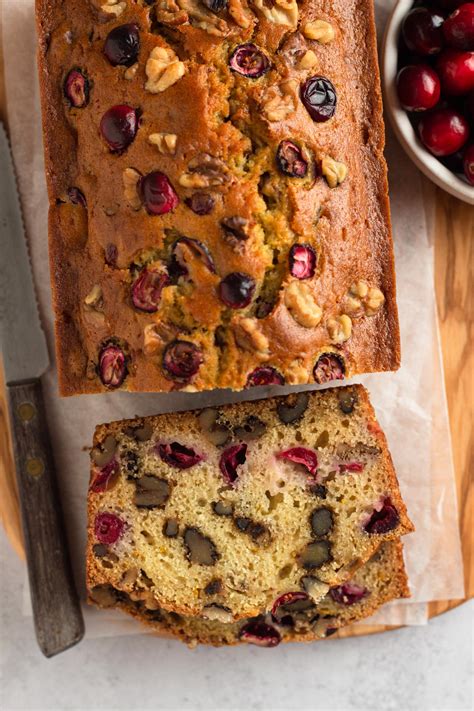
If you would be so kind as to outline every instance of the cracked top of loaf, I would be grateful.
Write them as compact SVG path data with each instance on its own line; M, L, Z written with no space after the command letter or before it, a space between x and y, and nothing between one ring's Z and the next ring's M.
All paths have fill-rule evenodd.
M320 383L364 372L396 369L399 364L399 340L378 71L371 0L324 0L316 5L308 0L90 0L38 0L39 60L48 189L50 202L49 239L61 394L67 395L121 389L136 391L203 390L219 387L238 389L254 385Z

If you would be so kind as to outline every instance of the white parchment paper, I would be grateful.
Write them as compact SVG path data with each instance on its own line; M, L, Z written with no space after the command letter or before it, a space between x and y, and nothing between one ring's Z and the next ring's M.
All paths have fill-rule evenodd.
M410 515L416 526L416 533L405 538L406 559L412 592L412 600L392 603L377 613L377 622L392 624L423 624L427 618L427 601L462 598L464 594L460 543L449 430L437 325L433 276L433 249L428 235L419 174L390 134L387 149L397 268L398 299L402 337L402 367L398 373L369 376L359 379L368 386L381 423L386 432ZM42 141L35 56L34 0L3 0L3 37L9 125L41 313L52 360L54 356L53 329L47 244L47 200L43 169ZM187 393L156 395L119 394L58 398L54 363L43 379L47 410L76 579L80 592L84 595L85 506L89 472L89 458L85 448L90 445L95 424L116 419L262 396L262 392L237 394L221 391L203 395ZM118 614L85 609L87 635L91 637L139 633L142 628ZM393 0L379 0L377 10L379 31L384 24ZM25 613L31 609L26 601Z

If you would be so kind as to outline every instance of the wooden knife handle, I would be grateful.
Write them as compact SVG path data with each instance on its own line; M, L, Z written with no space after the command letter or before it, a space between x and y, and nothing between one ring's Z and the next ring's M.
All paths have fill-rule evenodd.
M16 468L34 621L38 644L46 657L50 657L74 645L82 639L84 632L84 623L70 565L48 429L46 420L40 380L7 385L13 446Z

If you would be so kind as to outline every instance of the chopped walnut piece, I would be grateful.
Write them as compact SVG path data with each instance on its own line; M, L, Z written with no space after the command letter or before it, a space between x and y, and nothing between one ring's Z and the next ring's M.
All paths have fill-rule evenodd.
M350 338L352 330L352 322L349 316L345 314L327 320L327 328L330 338L333 343L342 343L346 341Z
M133 80L136 75L138 68L138 63L136 63L126 69L124 73L124 78L130 81Z
M155 47L151 52L146 63L145 70L147 78L145 89L151 93L158 93L162 92L175 83L185 74L185 67L184 63L180 61L175 53L171 48Z
M177 139L177 135L168 133L153 133L148 136L148 140L151 144L156 146L161 154L170 154L174 155L176 151Z
M147 355L154 355L161 349L163 345L163 341L156 328L156 324L152 323L145 326L143 331L144 337L144 353Z
M357 297L349 293L345 296L342 304L345 312L353 318L359 317L364 315L364 307L361 300Z
M316 40L322 44L326 44L332 41L336 35L333 27L329 22L322 20L316 20L307 23L304 25L302 30L303 34L307 39Z
M294 280L285 289L284 299L285 305L296 322L300 325L307 328L314 328L320 323L322 316L322 310L316 302L310 286L301 280Z
M348 171L347 167L344 163L336 161L332 158L326 155L321 162L321 170L324 177L325 177L330 188L335 188L344 181L347 176Z
M125 1L113 0L106 0L105 4L101 5L101 10L106 13L115 15L117 17L123 13L127 6L127 4Z
M227 22L209 9L204 2L200 2L200 0L176 0L179 6L187 15L190 19L193 26L204 30L212 35L218 36L222 36L228 33L228 27Z
M228 5L228 11L230 15L234 21L239 27L243 29L247 29L252 24L253 15L248 9L247 5L244 6L241 0L229 0Z
M142 203L138 191L138 184L141 177L139 172L132 168L127 168L123 171L122 178L125 198L129 205L135 210L140 210Z
M296 0L276 0L268 4L265 3L265 0L252 0L253 5L261 12L266 19L275 24L284 25L294 29L297 27L299 14Z
M272 122L286 120L295 110L295 103L294 98L290 93L283 96L279 93L273 92L273 95L268 98L263 105L262 108L264 116L267 120Z
M367 297L364 303L366 316L370 316L375 315L385 302L385 297L381 290L375 287L370 287L368 293Z
M301 70L308 70L315 69L318 63L317 58L315 54L312 50L307 50L297 63L297 68Z
M308 368L298 359L291 362L285 370L285 382L289 384L305 384L309 382L309 373Z
M368 295L369 286L366 282L362 280L358 280L358 281L352 284L350 288L350 293L362 299Z
M268 338L260 331L258 319L242 318L234 322L233 326L236 341L239 346L245 350L258 353L256 354L265 359L269 354L269 343Z
M179 179L180 185L187 188L195 188L216 187L222 185L230 180L228 169L223 161L206 153L202 153L188 163L188 172L182 174Z
M98 285L94 285L91 290L84 299L84 303L87 307L99 310L103 307L103 295L101 287Z

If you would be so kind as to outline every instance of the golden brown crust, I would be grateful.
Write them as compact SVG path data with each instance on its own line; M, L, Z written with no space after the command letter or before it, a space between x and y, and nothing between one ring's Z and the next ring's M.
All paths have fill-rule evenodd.
M319 73L332 79L338 95L338 107L333 120L314 124L295 93L291 100L295 109L286 121L266 121L261 106L290 78L300 84L311 74L288 66L283 51L294 40L287 27L266 21L254 7L248 30L241 29L224 13L228 35L218 37L190 24L180 25L177 33L167 31L171 44L183 58L187 69L183 78L158 96L145 91L145 65L151 49L167 41L149 29L150 5L128 3L119 17L100 11L101 1L37 0L39 59L47 181L50 203L50 251L60 388L62 395L105 391L97 374L98 352L111 338L123 347L128 360L128 374L121 388L138 391L165 391L182 387L200 390L222 387L243 388L249 373L261 365L272 365L291 383L313 382L313 367L320 353L333 350L345 359L346 374L396 369L400 364L399 339L385 162L383 156L384 134L371 0L325 0L315 9L309 0L299 4L299 28L309 20L325 19L335 28L335 40L327 45L296 35L298 42L315 53ZM138 262L142 266L146 249L158 250L160 259L169 259L169 230L205 242L215 260L217 275L197 266L194 281L165 288L158 313L139 312L131 303L130 290ZM305 281L322 312L320 325L302 326L284 300L288 283L288 250L294 242L312 243L319 257L315 277ZM122 172L130 166L144 175L153 170L165 171L181 200L174 212L152 218L143 208L134 212L123 196ZM192 158L204 152L222 159L231 173L230 187L212 188L217 203L210 216L196 216L183 201L194 192L178 183ZM291 139L306 147L317 164L327 155L348 166L348 178L334 189L321 176L302 181L284 177L275 169L275 152L281 139ZM266 274L264 292L275 306L265 318L254 319L255 301L246 309L225 309L215 293L220 279L233 270L252 274L260 291ZM337 345L329 331L330 320L344 313L346 293L357 278L382 291L385 301L376 314L353 317L351 338ZM134 141L122 155L110 154L97 129L103 112L120 102L142 109L141 124ZM142 31L138 69L133 80L124 79L124 67L112 67L101 52L105 36L114 26L135 21ZM204 362L193 380L181 384L165 377L162 367L162 350L172 338L191 340L202 350ZM276 68L256 81L237 79L227 68L227 58L234 45L251 40L266 49ZM61 89L67 71L81 66L91 78L91 100L86 108L69 110ZM221 219L236 215L247 219L252 233L240 252L224 240ZM237 335L240 316L248 316L268 347L245 346ZM147 141L149 134L162 131L178 135L176 156L163 155ZM84 299L96 285L102 289L100 312L84 308ZM145 353L145 327L154 325L161 334L152 353ZM69 203L66 191L77 186L86 196L87 208ZM278 195L276 202L261 192L268 173ZM116 266L107 266L104 254L110 244L117 248ZM216 345L215 332L220 327L219 338L225 345Z

